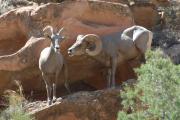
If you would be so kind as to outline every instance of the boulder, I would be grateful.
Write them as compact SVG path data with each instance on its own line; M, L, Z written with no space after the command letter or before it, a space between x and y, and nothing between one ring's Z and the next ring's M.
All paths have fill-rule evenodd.
M170 0L150 0L151 2L157 6L166 6L170 5Z
M64 97L63 99L59 98L59 100L55 103L50 106L46 106L46 102L44 101L38 101L26 104L25 106L25 110L32 116L37 120L116 120L117 118L117 114L119 110L122 110L121 100L119 96L120 87L115 89L110 89L102 90L91 92L78 92L69 96Z
M69 81L73 82L81 80L85 80L87 82L91 85L97 88L104 88L106 85L105 77L103 77L104 69L100 64L93 60L85 56L75 57L69 57L67 54L67 49L75 42L77 34L83 34L94 33L99 35L103 35L117 31L121 31L130 26L134 24L132 15L128 6L123 4L118 4L106 2L98 1L83 1L73 2L68 1L61 3L52 3L46 4L39 6L32 6L24 7L12 10L0 16L0 59L0 76L1 74L0 83L0 94L6 89L15 87L13 83L14 80L18 80L21 81L25 91L32 91L45 90L44 85L42 82L41 74L38 68L38 61L41 50L49 45L50 41L42 37L42 29L47 25L51 25L57 30L64 26L64 35L68 36L68 39L62 43L61 50L68 64L69 74ZM125 61L124 65L122 65L117 73L117 81L122 81L135 76L134 75L132 68L127 66L128 65ZM61 87L63 81L60 75L58 86Z
M152 29L155 25L159 24L160 20L160 16L157 10L157 7L160 6L167 5L165 6L169 5L169 0L98 0L100 1L104 1L118 3L125 4L129 6L133 16L135 24L143 26L147 28Z
M25 91L38 91L45 90L42 80L41 74L38 68L38 61L41 50L49 45L50 41L42 37L42 29L47 25L52 25L55 30L57 30L64 26L65 29L63 34L69 38L61 44L61 50L68 64L69 74L69 81L72 83L81 80L83 80L97 89L101 89L106 87L106 82L104 73L105 69L100 64L86 56L82 56L70 57L67 54L67 50L74 42L78 34L85 34L92 33L100 35L104 35L115 32L124 30L126 28L134 25L134 21L133 16L135 16L135 21L140 25L151 27L155 24L154 20L156 20L155 9L153 10L149 7L144 6L140 7L140 10L135 6L130 9L126 4L109 2L101 1L80 1L67 1L60 3L52 3L44 4L39 6L35 5L14 9L0 16L0 77L0 94L6 89L11 89L15 87L13 80L17 80L21 81ZM136 60L132 61L133 62L126 61L118 67L116 78L117 78L117 83L136 77L134 73L133 68L140 65L140 61ZM152 12L152 19L149 19L138 17L146 13L138 13L141 9L141 12L145 10L149 11L148 14ZM61 87L63 81L60 75L58 87ZM136 15L132 15L133 12Z
M34 5L37 3L33 2L32 2L29 0L30 1L26 0L0 0L0 15L10 10L21 7L25 6Z
M128 0L98 0L100 1L113 2L118 3L127 4L128 6L129 2Z
M160 15L158 13L156 5L151 3L145 3L139 2L135 4L134 3L131 7L130 5L130 8L134 17L134 20L137 25L140 25L145 27L151 29L156 25L159 24L160 20Z

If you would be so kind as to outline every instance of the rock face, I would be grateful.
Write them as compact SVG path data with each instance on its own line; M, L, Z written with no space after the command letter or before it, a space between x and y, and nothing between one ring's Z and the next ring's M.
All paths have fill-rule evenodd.
M118 97L120 89L116 88L117 89L111 89L103 90L92 92L79 92L74 94L70 96L68 96L58 101L54 104L48 107L47 107L45 102L41 101L36 102L27 104L25 107L26 111L27 111L38 120L116 120L118 111L122 108L120 104L121 103L120 98L121 97Z
M29 6L34 4L35 6L36 3L25 0L0 0L0 15L10 10L21 7L25 6Z
M180 40L178 44L175 44L166 49L164 49L164 52L170 57L173 62L173 63L178 64L180 64Z
M13 82L15 80L20 80L23 86L25 91L41 90L45 90L42 80L40 72L38 68L38 62L40 51L44 48L49 45L50 42L42 37L42 29L47 25L51 25L57 30L63 26L65 28L64 35L69 36L68 40L67 40L62 43L61 50L64 56L67 61L69 70L69 81L74 82L80 80L85 80L89 84L97 88L104 88L106 84L105 78L103 74L105 69L100 64L93 60L85 56L75 57L68 57L67 52L67 48L73 44L78 34L85 34L92 33L100 35L104 35L106 34L124 30L126 28L133 25L134 23L132 12L128 6L124 4L108 2L98 1L67 1L62 3L56 3L46 4L39 6L33 5L35 6L24 7L12 10L0 16L0 74L1 78L0 79L0 95L5 89L14 87ZM138 61L134 61L129 64L129 61L125 61L123 64L119 65L116 78L118 83L125 80L136 77L135 76L131 65L136 66L140 65ZM61 77L60 78L58 85L61 86L63 81ZM152 26L155 22L152 24L148 24L148 27ZM143 22L149 19L142 19ZM137 19L138 18L138 14L136 14ZM149 7L147 11L150 11ZM155 20L154 18L149 20Z
M150 29L157 24L158 24L160 18L158 14L157 9L155 5L150 3L137 3L135 4L131 6L130 6L132 13L134 17L135 23L138 25L145 26L146 28L150 28Z
M157 6L166 6L170 4L170 0L150 0L151 2Z

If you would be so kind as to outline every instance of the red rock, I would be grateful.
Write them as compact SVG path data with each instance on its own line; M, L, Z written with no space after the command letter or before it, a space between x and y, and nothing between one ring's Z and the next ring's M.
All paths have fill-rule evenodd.
M49 45L49 41L39 37L43 36L42 35L42 29L47 25L52 25L56 30L61 28L63 25L65 29L64 34L70 38L68 40L63 42L62 45L61 50L67 61L69 68L69 81L73 82L81 80L84 80L88 83L97 88L104 88L106 84L106 81L102 75L103 68L95 61L90 59L85 56L75 57L69 57L67 54L67 49L75 42L77 34L83 34L92 33L100 35L104 35L108 33L112 33L118 31L123 30L128 27L133 25L134 23L132 14L128 6L124 4L108 2L98 1L81 1L77 2L67 1L59 4L57 3L46 4L39 6L32 6L19 8L8 12L0 16L0 73L0 93L2 93L5 89L14 87L13 80L20 80L23 86L25 91L40 90L45 90L44 86L40 72L38 68L38 62L40 51L44 48ZM125 63L118 68L117 78L117 82L119 83L135 76L131 66L125 62ZM63 82L61 76L58 84L59 88ZM147 26L149 27L155 23L150 21ZM143 18L144 22L150 20ZM147 8L147 11L151 11L151 9ZM134 9L138 11L137 7L132 9ZM142 10L146 9L144 6ZM137 16L140 14L136 14L136 18Z
M130 7L134 17L135 23L138 25L140 25L150 29L157 24L160 18L159 14L158 14L156 6L154 4L146 3L139 3L135 4L131 6Z
M122 109L121 102L119 95L120 88L115 88L117 89L110 89L102 90L91 92L79 92L72 95L66 97L60 101L50 106L40 107L41 104L45 104L42 102L38 102L39 104L34 103L34 107L35 107L39 108L34 111L29 111L30 115L34 116L36 120L116 120L118 111ZM29 108L25 106L25 110Z

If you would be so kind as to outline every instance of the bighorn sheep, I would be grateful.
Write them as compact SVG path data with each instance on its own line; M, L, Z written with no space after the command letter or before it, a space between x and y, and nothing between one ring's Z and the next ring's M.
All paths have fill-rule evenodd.
M58 33L54 33L52 26L47 26L43 29L44 35L44 36L50 40L51 40L51 44L50 47L47 47L43 49L40 55L39 62L39 69L41 70L42 74L42 76L44 80L46 86L47 96L47 102L49 106L51 103L56 101L56 85L58 78L59 75L63 70L64 74L65 82L65 86L68 91L70 91L69 86L67 82L67 67L64 60L62 55L59 51L59 49L60 47L58 42L61 42L64 38L64 37L60 35L60 34L63 29L63 28L60 29ZM53 94L53 99L52 96L52 92ZM53 80L54 78L56 80ZM53 76L53 79L52 78Z
M122 32L118 32L100 37L100 36L93 34L82 35L78 35L77 38L76 42L68 49L68 54L72 56L73 55L81 55L85 54L88 55L98 61L104 65L108 68L108 87L115 87L115 76L117 65L118 64L122 63L124 61L134 59L143 55L147 49L151 47L152 36L152 32L143 27L139 26L133 26L129 28L128 28Z

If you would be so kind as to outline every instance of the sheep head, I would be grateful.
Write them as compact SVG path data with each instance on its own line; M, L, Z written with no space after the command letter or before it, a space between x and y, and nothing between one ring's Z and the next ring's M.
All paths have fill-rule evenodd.
M62 35L61 34L64 28L62 28L56 33L54 33L53 28L52 26L46 26L43 30L44 36L47 38L51 40L51 44L55 51L56 51L60 48L59 43L60 42L64 40L66 38Z
M99 54L101 52L102 48L102 42L99 36L98 36L94 34L89 34L85 35L78 35L77 38L76 42L68 49L68 53L70 56L77 55L82 55L87 53L87 54L91 56L95 56Z

